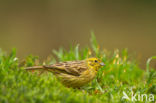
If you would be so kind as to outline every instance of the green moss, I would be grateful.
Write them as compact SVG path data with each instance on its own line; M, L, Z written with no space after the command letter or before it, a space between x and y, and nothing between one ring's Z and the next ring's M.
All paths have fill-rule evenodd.
M147 73L139 67L135 61L131 59L128 53L127 49L121 50L123 51L116 50L112 53L102 49L104 48L99 48L98 44L93 33L92 32L91 46L91 50L89 47L85 48L79 49L79 45L72 47L68 52L61 47L58 51L53 49L53 54L56 54L57 60L51 56L43 63L50 64L55 63L56 60L60 61L75 60L80 60L84 59L88 57L95 56L100 57L106 65L100 69L96 78L89 84L85 86L80 89L67 88L62 85L55 77L52 73L46 73L39 76L37 73L31 73L24 70L24 68L28 66L32 66L38 64L43 65L39 63L38 57L34 56L28 56L24 61L19 61L16 56L16 51L14 48L10 54L4 52L0 49L0 103L53 103L51 102L60 103L95 103L118 102L131 102L122 99L123 95L123 91L130 92L133 86L133 91L136 92L151 94L152 93L156 95L156 72L153 68L150 72L148 65L148 76L146 76ZM149 66L149 60L148 63Z

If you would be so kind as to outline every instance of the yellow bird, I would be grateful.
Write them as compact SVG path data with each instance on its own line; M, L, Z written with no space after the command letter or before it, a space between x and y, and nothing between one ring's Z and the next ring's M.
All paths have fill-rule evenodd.
M47 65L41 66L35 66L26 68L26 70L43 70L52 72L58 79L60 79L63 84L68 87L78 88L88 83L94 79L97 73L98 69L102 67L103 65L104 67L104 64L100 59L96 58L89 58L85 60L75 61L70 61L62 62L46 66Z

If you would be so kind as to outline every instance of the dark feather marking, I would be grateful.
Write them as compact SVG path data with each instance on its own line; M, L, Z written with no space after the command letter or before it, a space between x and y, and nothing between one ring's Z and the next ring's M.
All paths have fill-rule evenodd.
M71 67L67 68L64 68L64 70L59 68L60 67L57 67L52 65L50 66L43 66L48 69L47 70L58 74L61 73L63 73L76 76L80 76L81 75L77 72L79 71L75 71L70 68Z
M70 68L70 66L69 65L65 65L66 68Z
M75 76L80 76L82 72L85 72L83 71L87 70L86 64L85 61L65 61L67 62L62 62L55 64L47 66L45 66L43 67L48 69L46 70L53 72L57 74L62 73L63 73Z

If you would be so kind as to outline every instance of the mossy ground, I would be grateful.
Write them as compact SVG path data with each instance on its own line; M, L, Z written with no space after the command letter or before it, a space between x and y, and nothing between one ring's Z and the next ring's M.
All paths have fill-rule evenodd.
M53 53L57 58L56 60L53 56L49 56L43 63L39 62L38 56L29 56L24 59L24 61L20 61L16 56L16 51L14 50L10 53L6 53L1 50L0 53L0 103L105 103L109 102L114 103L119 102L128 103L132 101L122 99L124 90L128 96L131 96L131 90L135 93L150 94L155 94L155 102L156 100L156 71L148 66L150 62L147 62L147 71L140 68L137 64L136 60L129 53L128 55L127 49L121 50L123 51L115 50L112 52L107 51L99 47L93 34L92 36L91 41L91 49L88 47L79 49L79 45L73 47L68 51L61 48L57 51L53 49ZM95 56L100 58L107 65L100 69L96 78L92 82L85 86L80 89L76 89L64 87L55 77L52 73L44 73L41 75L39 75L35 72L28 72L23 69L29 66L47 64L51 64L56 62L71 60L81 60L91 56Z

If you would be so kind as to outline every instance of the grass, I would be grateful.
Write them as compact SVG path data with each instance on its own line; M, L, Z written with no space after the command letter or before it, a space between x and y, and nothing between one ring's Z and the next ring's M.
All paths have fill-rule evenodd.
M123 103L131 103L131 101L126 99L122 99L124 90L128 96L131 96L131 90L135 93L146 94L154 94L156 102L156 71L149 66L151 60L156 58L155 56L148 59L147 63L147 67L146 71L142 70L138 65L135 59L128 53L127 49L120 51L117 48L114 52L110 52L102 48L100 48L93 33L92 32L91 44L91 48L89 47L79 49L79 45L74 46L68 51L62 48L58 50L53 50L53 55L57 56L56 60L53 56L49 56L42 64L39 60L39 57L30 55L23 60L25 61L20 61L16 56L16 51L14 48L11 53L7 53L1 50L0 51L0 103L59 103L108 103L106 102L114 103L118 102ZM24 70L25 67L36 65L48 64L52 64L57 61L80 60L94 56L101 58L101 60L107 65L100 69L96 78L92 82L85 86L80 89L67 88L62 85L55 77L52 73L46 73L39 76L37 73L31 73Z

